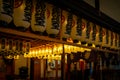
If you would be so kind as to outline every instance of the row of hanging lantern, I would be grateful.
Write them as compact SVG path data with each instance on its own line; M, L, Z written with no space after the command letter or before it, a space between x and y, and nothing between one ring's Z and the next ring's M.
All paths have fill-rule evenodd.
M63 53L62 44L59 44L56 43L52 44L47 44L36 47L30 49L30 52L28 54L24 54L24 57L32 58L33 57L37 57L39 59L54 59L61 60L61 54Z
M108 47L114 49L120 49L120 35L116 33L111 31L104 28L100 25L92 22L79 16L72 13L66 10L63 10L56 6L48 3L43 0L13 0L15 1L9 0L1 0L0 3L0 24L4 24L2 25L9 24L13 21L14 24L18 31L20 29L25 30L29 29L30 26L33 33L34 32L42 33L43 36L45 32L46 33L49 35L53 35L57 36L61 33L60 37L64 40L65 39L72 38L73 41L79 41L88 43L98 45L105 47ZM14 3L14 8L13 6Z
M70 54L73 53L82 52L87 51L91 51L91 49L81 47L69 45L64 45L65 50L64 48L65 52L66 53Z
M63 44L57 43L52 43L51 45L51 43L43 45L36 47L31 48L31 43L23 40L9 39L10 38L1 37L0 42L0 54L5 56L10 59L12 58L17 59L19 58L19 55L24 55L24 57L30 57L28 58L36 57L42 59L40 58L47 59L55 59L59 60L61 59L61 55L63 52ZM72 53L83 52L86 50L87 51L91 51L91 49L79 47L78 46L68 45L64 44L64 53L68 53L68 54Z
M23 55L25 53L29 53L29 50L31 46L31 43L26 41L21 40L11 39L3 37L1 37L0 40L0 54L10 59L12 58L17 59L19 58L19 55Z
M36 47L31 48L29 53L28 54L24 54L24 57L32 58L33 57L37 57L39 59L50 59L61 60L61 55L63 52L63 44L55 43L51 44L47 44ZM75 46L69 45L64 44L64 52L65 54L69 54L74 53L87 51L91 51L91 49L79 47Z

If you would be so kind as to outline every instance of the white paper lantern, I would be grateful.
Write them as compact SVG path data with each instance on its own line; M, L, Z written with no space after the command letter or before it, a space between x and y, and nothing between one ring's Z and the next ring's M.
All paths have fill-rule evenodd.
M100 25L96 25L96 33L97 31L96 36L95 45L102 45L102 29Z
M45 2L44 2L40 0L35 0L33 3L32 13L32 17L31 24L32 31L42 33L45 31L46 27L46 15L45 17L46 13L45 15L46 9L46 7Z
M13 44L13 40L12 39L8 39L8 46L7 50L9 53L13 53L12 50Z
M60 17L61 12L60 8L57 7L53 5L46 3L46 8L47 10L46 14L47 12L47 19L46 26L46 30L47 34L51 37L55 37L59 34L60 28L60 23L61 15Z
M62 32L61 30L62 34L63 35L61 35L63 40L67 40L65 39L70 38L72 26L73 19L73 15L70 13L64 10L62 12L62 22L61 27L62 25Z
M6 26L11 22L13 18L12 19L13 9L13 0L0 0L0 25L5 26Z
M31 46L31 43L30 42L26 42L26 53L28 54L30 50Z
M19 54L20 52L20 41L19 40L15 40L15 50L14 54Z
M6 38L2 38L0 39L1 45L1 51L4 52L7 50L7 45L8 47L7 40Z
M87 20L86 21L86 37L85 41L90 44L92 43L92 34L93 30L92 32L93 24L93 23Z
M15 0L14 3L14 7L13 20L14 23L17 28L23 30L23 31L29 28L30 26L31 18L31 14L32 4L31 0Z
M73 20L72 24L73 22L71 33L71 38L72 38L74 42L78 42L80 40L81 36L79 32L80 32L80 28L82 23L81 22L79 18L80 17L78 17L75 15L73 15Z

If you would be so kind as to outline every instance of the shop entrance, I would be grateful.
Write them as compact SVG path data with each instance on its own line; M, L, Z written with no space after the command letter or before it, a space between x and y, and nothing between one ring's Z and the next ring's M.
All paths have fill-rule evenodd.
M30 67L31 67L30 77L32 77L29 79L34 80L64 80L62 79L69 80L74 80L72 79L76 80L80 79L89 77L90 75L89 76L89 71L86 71L90 69L89 65L90 66L89 62L88 62L83 58L88 58L90 54L91 50L92 49L83 48L75 46L69 45L64 45L60 43L55 43L51 42L46 44L40 44L37 48L37 46L30 49L30 53L28 54L26 54L26 56L31 57L31 63ZM84 54L86 53L87 55ZM87 74L88 72L88 76ZM85 76L87 77L84 77Z
M61 47L62 49L62 44L52 43L46 43L48 44L44 43L46 44L41 44L37 47L34 47L30 49L30 53L25 56L31 57L31 61L30 64L31 62L30 68L31 66L31 70L30 74L31 80L60 80L61 78L61 57L62 51Z
M31 72L32 72L31 76L31 80L60 80L61 76L60 77L61 73L61 69L59 69L58 64L59 66L60 62L56 60L50 60L52 61L45 59L31 59Z

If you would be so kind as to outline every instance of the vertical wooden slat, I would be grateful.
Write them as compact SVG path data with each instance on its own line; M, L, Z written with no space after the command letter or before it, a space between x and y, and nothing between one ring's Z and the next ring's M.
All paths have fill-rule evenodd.
M34 61L32 57L30 60L30 80L34 80Z
M55 61L56 68L55 66L56 70L56 76L55 80L58 80L58 60Z
M40 60L36 58L34 60L34 80L40 80Z
M63 53L61 59L61 80L65 80L65 58L64 47L64 43L63 45Z
M39 80L41 80L41 58L39 61L39 66L40 64L39 69Z
M12 68L13 72L13 76L15 73L15 58L13 61L13 66Z
M26 59L26 66L28 67L29 66L29 62L27 61L29 61L27 57Z
M45 59L43 64L44 64L43 68L44 66L44 80L46 80L47 76L46 78L46 73L47 65L46 61L47 63L47 59Z
M67 78L65 79L69 80L70 78L70 63L71 65L70 58L70 54L67 54L67 72L66 76Z

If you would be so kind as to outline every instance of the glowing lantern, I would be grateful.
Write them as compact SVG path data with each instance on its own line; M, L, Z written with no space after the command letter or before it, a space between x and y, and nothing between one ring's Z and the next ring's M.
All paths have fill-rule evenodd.
M5 26L6 26L12 21L13 7L13 0L0 0L0 25Z
M46 10L46 6L44 2L45 1L40 0L36 0L34 1L33 2L33 6L32 10L33 8L32 12L32 16L31 25L32 31L40 33L43 33L45 31L46 27L45 23L46 25L46 18L45 14Z
M31 0L14 0L14 10L13 17L13 21L16 27L24 31L30 27L31 18L31 14L32 4Z
M72 41L76 43L79 42L79 41L81 37L81 33L80 30L81 32L82 20L81 22L82 18L78 17L75 15L73 15L72 30L71 31L71 38L74 40Z
M68 38L70 38L71 31L72 29L73 15L70 13L64 10L62 12L62 32L61 36L62 34L62 39L65 40Z
M1 52L5 52L7 49L8 44L7 43L7 39L6 38L2 38L0 39L1 47L1 51L0 49Z
M46 30L47 34L51 37L55 37L57 34L58 36L58 34L60 30L60 19L61 17L60 12L61 12L60 8L57 7L53 5L46 3L46 7L47 11L46 14L47 12L47 17L46 22L47 20L46 26Z

